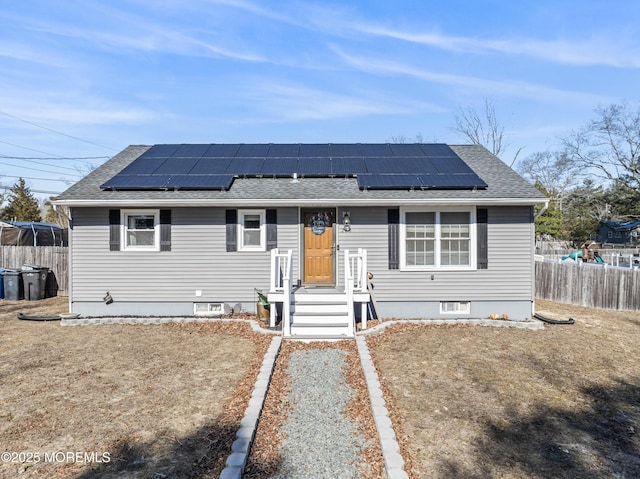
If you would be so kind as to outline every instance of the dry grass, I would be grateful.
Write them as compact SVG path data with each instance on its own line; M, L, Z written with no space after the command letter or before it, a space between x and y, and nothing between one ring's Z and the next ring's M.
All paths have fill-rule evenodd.
M412 478L640 478L640 313L595 310L540 301L536 303L541 314L556 319L576 318L575 325L547 325L544 331L478 327L397 327L379 336L370 338L369 345L400 431Z
M68 311L65 298L53 298L36 302L0 302L0 379L0 451L39 452L40 463L0 463L0 477L88 478L93 477L217 477L228 454L270 338L253 333L248 326L236 323L138 326L122 325L61 327L58 322L37 322L16 320L16 311L31 315L48 315ZM74 461L45 462L44 453L72 452L108 454L109 463Z
M395 327L368 339L411 478L640 478L640 313L595 310L538 301L538 311L555 319L576 318L576 325L547 325L544 331L481 327ZM253 334L245 325L209 324L138 326L119 325L63 328L57 322L43 323L16 320L16 312L47 315L68 311L65 299L54 298L35 302L0 302L0 451L79 452L109 452L111 460L108 464L56 463L0 464L0 477L88 478L93 477L218 477L252 389L255 377L271 337ZM290 350L284 347L276 371L254 447L248 477L265 477L277 470L278 426L287 414L281 402L288 384L284 370ZM348 345L348 380L359 396L348 412L366 433L373 434L364 396L364 383L354 350ZM381 477L379 453L372 450L363 455L363 477Z

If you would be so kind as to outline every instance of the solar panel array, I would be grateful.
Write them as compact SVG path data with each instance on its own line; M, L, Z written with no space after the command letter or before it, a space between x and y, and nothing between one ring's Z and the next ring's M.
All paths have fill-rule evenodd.
M102 189L125 190L169 189L229 190L235 178L266 177L292 177L294 173L300 178L309 177L356 177L360 189L462 189L487 188L486 183L446 144L185 144L181 145L155 145L116 175L102 185Z

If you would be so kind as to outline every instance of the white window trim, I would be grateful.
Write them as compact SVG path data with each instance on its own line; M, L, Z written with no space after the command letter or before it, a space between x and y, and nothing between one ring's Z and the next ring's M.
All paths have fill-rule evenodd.
M266 210L262 209L243 209L238 211L238 229L237 233L238 241L238 251L266 251ZM260 246L250 245L244 245L244 215L255 215L260 215Z
M477 242L476 211L475 207L465 206L458 206L442 207L437 208L421 207L400 207L400 239L399 243L400 267L400 271L468 271L477 269ZM464 265L458 266L452 265L440 266L440 242L441 238L440 217L440 212L468 212L470 215L470 227L469 231L470 237L469 265ZM436 220L435 229L435 258L436 264L433 266L425 266L419 265L415 266L406 264L406 212L431 212L435 213Z
M159 209L136 209L134 210L121 210L121 251L160 251ZM154 245L147 246L127 245L127 217L134 215L154 215Z

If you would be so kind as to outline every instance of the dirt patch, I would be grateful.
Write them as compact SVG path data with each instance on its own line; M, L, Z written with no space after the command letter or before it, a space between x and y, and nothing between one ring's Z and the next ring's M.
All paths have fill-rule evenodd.
M631 478L640 476L640 370L638 362L640 347L640 313L598 310L538 301L537 311L552 319L576 318L575 325L547 325L543 331L467 326L441 327L398 326L368 340L402 443L412 478L471 478L490 477L513 478Z
M35 302L0 302L0 383L0 450L28 453L0 463L0 477L90 478L95 477L219 477L254 384L256 375L271 337L253 333L248 325L235 323L205 323L150 325L118 325L62 327L59 322L19 321L16 317L17 312L33 315L50 315L68 311L67 298L53 298Z

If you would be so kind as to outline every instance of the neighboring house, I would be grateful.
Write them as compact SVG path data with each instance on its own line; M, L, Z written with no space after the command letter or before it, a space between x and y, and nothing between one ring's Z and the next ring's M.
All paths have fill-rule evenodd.
M628 244L637 244L638 242L640 227L640 221L605 221L600 223L598 230L597 241L601 243Z
M366 320L367 305L373 298L380 318L485 318L492 314L507 314L512 320L531 317L534 298L534 205L547 199L483 146L430 144L190 144L178 145L130 146L60 195L54 203L70 207L70 309L87 316L216 314L236 305L247 311L256 311L257 288L272 300L272 321L284 315L284 334L324 333L353 334L353 310ZM372 289L367 287L366 272L373 273ZM313 329L324 321L326 328Z

